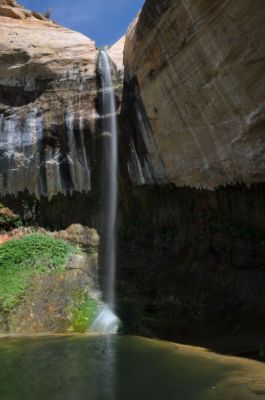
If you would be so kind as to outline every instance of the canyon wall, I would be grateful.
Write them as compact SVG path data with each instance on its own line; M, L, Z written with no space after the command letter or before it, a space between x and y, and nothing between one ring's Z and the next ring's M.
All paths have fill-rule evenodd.
M120 172L121 207L119 239L119 255L117 289L119 311L129 332L201 344L221 349L226 337L232 339L234 348L241 345L257 346L262 342L264 333L265 233L264 151L265 147L264 103L265 99L264 64L264 8L259 1L199 1L147 0L140 14L130 27L126 37L124 61L124 86L121 117Z
M132 95L130 106L134 107L136 124L146 150L146 157L142 161L136 140L131 140L130 145L132 150L131 163L140 167L139 176L136 183L141 184L150 182L165 183L199 188L212 189L218 186L243 182L249 185L254 182L263 182L265 175L264 152L265 107L264 44L265 28L263 22L265 15L264 7L259 0L213 1L191 0L166 0L162 2L154 0L147 0L139 16L130 27L127 36L125 48L125 83ZM131 177L135 181L135 173Z
M97 114L95 109L96 87L96 64L97 52L94 42L80 34L60 26L37 13L26 10L13 1L1 0L0 5L0 130L0 195L15 195L24 191L37 197L51 198L59 193L66 195L75 192L89 192L91 188L91 166L94 152L92 148Z
M247 1L147 0L141 12L130 27L126 37L123 68L123 38L110 49L120 81L115 85L120 126L120 175L119 254L117 280L117 309L127 332L210 345L209 339L228 336L246 338L246 344L257 345L264 339L265 265L264 116L265 93L264 76L264 7L256 0ZM23 220L35 220L39 225L59 229L75 222L98 227L100 159L101 105L95 43L80 34L61 27L39 14L20 8L14 0L1 0L0 8L0 194L6 204L23 215Z

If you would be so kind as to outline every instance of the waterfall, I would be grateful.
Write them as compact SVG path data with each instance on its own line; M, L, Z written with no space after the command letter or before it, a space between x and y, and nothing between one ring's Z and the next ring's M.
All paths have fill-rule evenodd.
M102 258L106 276L105 284L106 288L106 305L94 322L91 327L91 332L102 333L115 333L117 330L118 318L114 315L115 305L115 286L116 264L116 231L117 209L118 185L117 181L118 167L118 134L117 125L116 108L110 61L106 51L100 51L99 56L99 63L101 74L102 123L102 160L101 191L102 223L101 229L103 241L103 253Z

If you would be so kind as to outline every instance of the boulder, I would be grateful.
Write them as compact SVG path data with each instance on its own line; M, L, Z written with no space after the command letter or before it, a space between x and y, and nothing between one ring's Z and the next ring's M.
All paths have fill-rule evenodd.
M87 248L95 248L95 249L99 247L99 243L100 241L99 236L96 230L92 228L89 228L80 224L73 224L64 230L62 230L54 234L56 238L72 242L72 243L83 246Z

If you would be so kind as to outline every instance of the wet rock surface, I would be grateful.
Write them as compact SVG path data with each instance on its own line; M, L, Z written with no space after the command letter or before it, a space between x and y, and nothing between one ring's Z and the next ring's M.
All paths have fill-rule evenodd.
M64 28L43 17L19 7L13 2L5 2L0 9L0 25L1 29L0 48L0 171L0 194L17 194L26 190L40 199L41 195L50 199L58 193L71 194L75 191L86 192L91 191L91 173L93 138L96 114L94 104L96 93L95 69L97 54L94 42L79 33Z
M258 349L263 341L265 327L263 318L265 305L264 287L265 275L265 241L264 184L259 184L248 188L241 184L235 187L220 188L213 192L170 187L156 188L152 187L133 188L127 195L123 208L119 234L119 250L117 280L117 293L120 316L129 332L211 347L221 351L237 347Z

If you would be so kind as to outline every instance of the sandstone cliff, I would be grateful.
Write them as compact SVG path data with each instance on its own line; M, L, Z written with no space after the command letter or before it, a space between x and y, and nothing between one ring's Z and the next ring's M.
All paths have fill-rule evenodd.
M259 0L213 1L183 1L167 0L162 2L155 0L147 0L139 17L131 26L127 35L125 49L125 82L131 95L131 100L128 106L134 113L138 132L146 151L143 159L137 140L130 138L131 155L129 163L133 182L138 169L138 185L151 182L166 183L173 183L177 186L187 186L211 189L224 185L240 182L250 183L264 181L265 175L264 153L265 107L264 46L265 28L264 24L265 10L263 5Z
M126 37L124 36L118 40L109 50L109 52L108 52L112 60L115 64L117 68L118 71L123 72L124 62L124 49L125 41Z
M95 69L97 53L94 42L80 34L57 25L37 13L25 10L14 2L5 0L0 2L0 132L0 187L1 197L5 194L16 194L25 190L38 197L42 195L50 198L58 193L89 192L91 185L91 143L94 130L96 114L94 104L96 93Z
M121 117L121 139L120 150L121 192L120 239L117 287L119 311L129 332L197 343L218 348L227 336L240 344L242 337L249 346L258 346L264 334L265 230L265 209L264 118L265 84L263 70L265 65L264 52L264 7L258 0L214 1L147 0L140 14L130 27L126 37L124 61L125 76Z
M125 47L124 84L120 120L120 176L119 257L117 279L118 311L128 332L188 341L209 345L208 337L229 335L245 337L258 345L264 334L265 231L264 152L265 148L263 136L264 126L264 7L256 0L227 2L191 0L175 1L147 0L142 11L128 31ZM94 144L94 135L100 132L101 101L97 86L100 70L95 71L97 53L93 42L81 35L63 28L35 13L22 9L13 0L0 1L0 194L19 196L5 196L6 204L26 219L28 214L42 226L60 229L74 222L98 226L98 207L97 188L100 166L100 136ZM123 73L123 38L110 51L121 77ZM89 192L93 161L95 178L92 199L80 192ZM117 85L117 106L121 97L121 85ZM42 198L37 203L27 192Z

